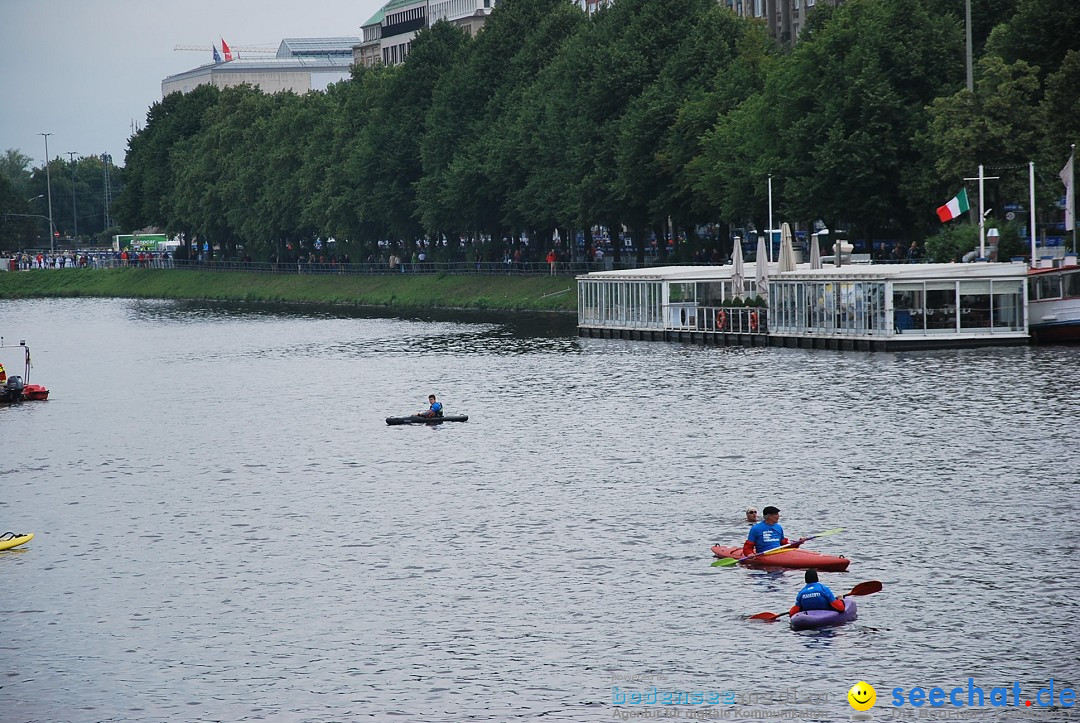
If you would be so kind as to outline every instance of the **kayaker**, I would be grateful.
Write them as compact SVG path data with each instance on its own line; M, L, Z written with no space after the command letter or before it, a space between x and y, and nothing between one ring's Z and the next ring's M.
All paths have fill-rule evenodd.
M431 417L439 417L443 416L443 406L440 402L436 401L436 396L432 394L428 396L429 405L429 409L418 413L418 416Z
M817 569L808 569L805 574L805 585L796 596L796 604L790 608L789 614L794 615L803 610L827 610L831 609L841 613L845 611L845 604L843 599L838 599L827 586L819 582Z
M759 521L758 517L758 513L756 509L751 506L746 509L745 513L746 517L746 521L753 524Z
M779 523L780 510L774 506L767 506L762 510L764 520L753 525L749 530L748 537L743 546L743 557L758 553L762 553L790 543L784 535L783 530ZM806 539L802 538L794 543L794 547L799 547Z

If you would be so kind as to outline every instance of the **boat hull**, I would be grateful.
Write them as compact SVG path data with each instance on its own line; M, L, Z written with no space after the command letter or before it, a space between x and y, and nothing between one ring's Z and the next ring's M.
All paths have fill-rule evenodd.
M34 535L33 533L20 534L6 533L0 537L0 551L11 549L17 547L26 543L33 539Z
M26 384L23 389L23 398L26 400L35 401L48 400L49 391L45 386L34 384Z
M850 563L849 559L838 556L833 556L802 549L788 549L777 553L764 556L743 564L751 567L760 568L766 568L815 569L825 571L840 572L845 571ZM739 558L743 556L741 547L715 545L711 550L717 558Z
M386 425L427 424L440 424L444 422L463 422L468 421L468 415L448 415L440 417L427 417L416 415L404 417L386 417Z
M792 629L797 630L819 629L843 624L857 619L857 605L853 599L845 599L845 611L842 613L835 610L814 610L802 611L790 617L790 625Z

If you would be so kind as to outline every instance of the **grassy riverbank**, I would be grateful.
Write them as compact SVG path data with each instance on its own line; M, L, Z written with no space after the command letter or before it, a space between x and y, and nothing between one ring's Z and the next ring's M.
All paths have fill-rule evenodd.
M417 275L411 274L355 275L289 275L177 270L120 269L38 270L0 273L0 298L82 297L150 298L229 301L337 304L407 308L454 308L575 312L577 307L576 281L570 276L453 275L449 274Z

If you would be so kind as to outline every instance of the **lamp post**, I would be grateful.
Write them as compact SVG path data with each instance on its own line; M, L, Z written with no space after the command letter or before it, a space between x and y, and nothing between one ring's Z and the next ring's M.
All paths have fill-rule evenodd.
M768 179L768 235L767 260L771 262L771 254L773 235L773 207L772 184L772 174L769 174Z
M47 138L53 133L37 133L44 137L45 147L45 162L47 178L48 209L49 213L48 217L50 226L50 248L51 252L55 252L55 231L52 214L51 195L51 180L49 166L49 156Z
M78 235L76 204L76 192L75 188L76 180L76 176L75 172L76 166L74 159L75 152L67 152L70 161L72 165L72 193L73 215L73 235L77 243Z

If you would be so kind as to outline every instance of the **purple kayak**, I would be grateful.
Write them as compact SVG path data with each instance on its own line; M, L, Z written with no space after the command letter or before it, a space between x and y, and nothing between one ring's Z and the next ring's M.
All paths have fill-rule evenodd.
M815 629L839 625L857 619L857 606L854 600L845 597L845 611L841 613L831 609L827 610L814 610L802 611L790 617L790 625L792 629L797 630Z

